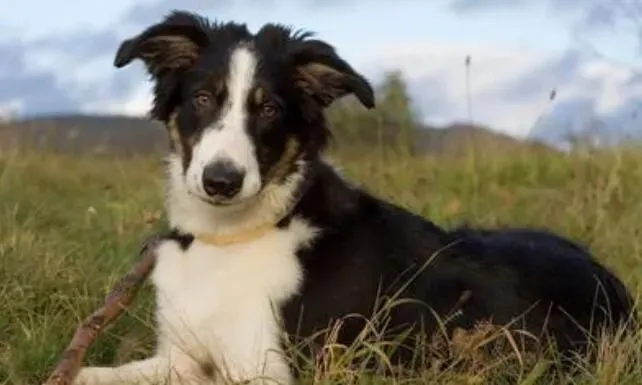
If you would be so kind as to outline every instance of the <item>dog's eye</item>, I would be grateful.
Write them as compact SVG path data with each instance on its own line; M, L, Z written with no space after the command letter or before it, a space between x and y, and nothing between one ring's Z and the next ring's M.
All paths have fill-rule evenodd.
M204 92L204 91L196 94L193 99L194 104L197 109L206 109L210 107L212 105L213 101L213 96L208 92Z
M261 117L266 118L270 118L274 117L277 113L278 112L276 106L270 103L266 103L261 106L260 113Z

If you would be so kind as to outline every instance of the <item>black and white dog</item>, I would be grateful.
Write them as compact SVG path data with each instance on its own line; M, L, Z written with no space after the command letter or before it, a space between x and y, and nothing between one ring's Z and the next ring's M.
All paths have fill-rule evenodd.
M352 93L368 109L375 106L372 86L334 51L333 47L309 34L274 24L264 25L255 35L238 23L212 23L197 15L177 11L119 46L114 66L124 67L137 58L143 61L155 84L152 117L165 123L172 147L167 160L167 213L174 232L158 246L158 263L152 277L157 291L157 349L153 357L116 367L89 367L82 369L74 384L104 385L154 383L218 384L230 380L293 384L297 375L283 354L285 336L310 336L344 317L356 314L365 316L346 318L336 339L346 345L355 340L380 299L393 295L416 300L389 309L387 329L437 332L440 318L450 317L445 329L472 329L480 320L505 325L522 316L518 326L538 336L544 330L562 350L579 351L600 327L614 328L633 314L632 299L621 282L580 247L553 234L532 230L443 230L425 219L379 199L348 183L322 158L329 136L323 110L339 98ZM400 364L409 357L398 352Z

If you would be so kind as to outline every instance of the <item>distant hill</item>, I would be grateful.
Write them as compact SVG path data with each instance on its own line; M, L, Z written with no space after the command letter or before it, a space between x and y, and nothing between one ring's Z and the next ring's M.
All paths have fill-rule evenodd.
M500 151L504 154L529 150L535 152L553 152L557 150L541 141L529 139L519 139L483 126L478 126L462 123L455 123L441 128L425 127L416 131L417 136L415 145L421 152L430 153L445 153L453 155L460 155L474 150L480 152L496 153Z
M167 141L162 124L143 117L112 116L102 115L59 115L61 116L42 117L10 122L5 124L0 124L0 150L14 147L25 148L49 149L66 153L82 153L131 155L165 151L167 147Z
M106 154L114 154L124 156L164 152L168 145L164 130L161 124L143 117L112 116L102 115L62 115L56 116L34 118L0 124L0 151L16 147L24 148L48 149L75 154L83 153ZM413 145L420 153L441 154L459 154L473 149L480 150L509 152L523 150L527 148L546 151L554 151L550 146L537 142L520 140L487 128L462 124L453 124L442 128L422 127L414 131Z

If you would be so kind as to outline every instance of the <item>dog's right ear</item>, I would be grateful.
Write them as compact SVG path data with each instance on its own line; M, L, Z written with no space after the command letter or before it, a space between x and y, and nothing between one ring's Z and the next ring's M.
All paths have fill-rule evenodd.
M189 68L196 60L209 41L207 34L207 21L199 16L183 11L174 11L161 22L150 27L137 36L133 37L122 42L114 58L114 66L118 68L124 67L136 59L142 59L149 73L157 78L166 71L180 70Z
M372 87L367 79L356 71L343 59L339 56L334 47L321 40L303 40L294 46L289 55L292 64L295 68L295 85L303 91L311 95L325 108L336 100L348 94L354 94L363 106L370 108L375 108L375 96Z

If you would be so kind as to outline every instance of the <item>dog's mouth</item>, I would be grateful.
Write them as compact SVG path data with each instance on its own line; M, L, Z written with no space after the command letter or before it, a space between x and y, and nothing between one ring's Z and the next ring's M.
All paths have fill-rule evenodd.
M189 194L200 201L213 207L224 208L242 207L258 195L258 193L250 197L241 198L237 197L230 198L218 197L206 197L201 194L194 192L190 190Z
M202 202L212 206L227 207L233 206L241 202L241 201L233 199L217 198L204 197L200 194L195 193L189 190L191 196L196 198Z

